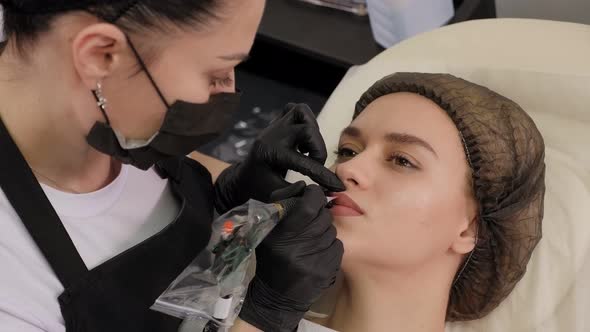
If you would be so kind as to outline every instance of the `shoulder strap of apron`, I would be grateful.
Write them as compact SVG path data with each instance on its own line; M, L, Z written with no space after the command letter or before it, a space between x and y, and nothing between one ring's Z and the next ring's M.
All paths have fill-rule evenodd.
M0 155L3 159L0 163L0 185L11 204L62 284L65 289L86 274L88 270L56 212L43 191L26 161L5 127L4 123L0 119Z
M179 158L171 158L160 161L156 163L154 169L159 176L163 179L169 179L177 183L179 183L182 179L182 175L183 157Z

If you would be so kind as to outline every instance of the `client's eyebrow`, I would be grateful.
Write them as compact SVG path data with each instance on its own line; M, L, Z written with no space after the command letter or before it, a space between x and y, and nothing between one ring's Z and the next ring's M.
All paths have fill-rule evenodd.
M393 132L385 135L384 139L388 142L402 144L411 144L420 146L426 149L432 153L438 160L438 156L432 146L422 139L416 136L404 133L399 133ZM355 138L359 138L363 135L361 131L358 127L349 126L342 131L341 135L343 135Z
M350 127L346 127L342 132L341 135L344 135L349 136L355 138L360 138L362 135L361 130L357 128L352 126L348 126Z
M404 144L409 144L421 146L429 151L438 159L438 155L432 147L432 146L422 139L418 137L409 134L403 133L398 133L392 132L394 133L389 133L385 135L384 139L389 142L393 143Z

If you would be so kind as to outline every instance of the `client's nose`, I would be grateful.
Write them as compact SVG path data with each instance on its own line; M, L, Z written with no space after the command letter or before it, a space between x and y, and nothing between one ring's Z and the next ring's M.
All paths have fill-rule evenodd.
M336 165L335 170L336 174L345 185L347 189L355 188L362 189L366 189L368 185L369 181L367 172L362 170L363 169L358 161L359 155L355 158L340 164Z

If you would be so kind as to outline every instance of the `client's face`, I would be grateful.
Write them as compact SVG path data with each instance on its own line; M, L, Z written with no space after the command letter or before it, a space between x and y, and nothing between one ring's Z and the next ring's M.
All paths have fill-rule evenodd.
M336 205L332 209L339 237L345 245L344 269L357 268L412 269L434 260L459 258L473 248L473 233L469 228L475 214L475 205L470 197L468 181L470 174L461 140L457 129L446 113L437 104L417 94L397 93L382 97L371 104L343 131L340 141L335 171L346 186L346 191L335 201Z

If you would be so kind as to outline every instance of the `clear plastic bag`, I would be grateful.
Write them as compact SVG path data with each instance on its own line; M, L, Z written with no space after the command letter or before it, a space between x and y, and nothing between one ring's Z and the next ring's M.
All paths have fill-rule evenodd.
M180 275L156 301L151 309L183 319L195 320L200 319L216 324L220 329L232 326L241 308L248 284L247 271L252 262L254 250L271 231L287 212L295 201L287 200L278 203L268 204L252 200L241 206L237 207L216 219L212 225L212 236L207 247Z

